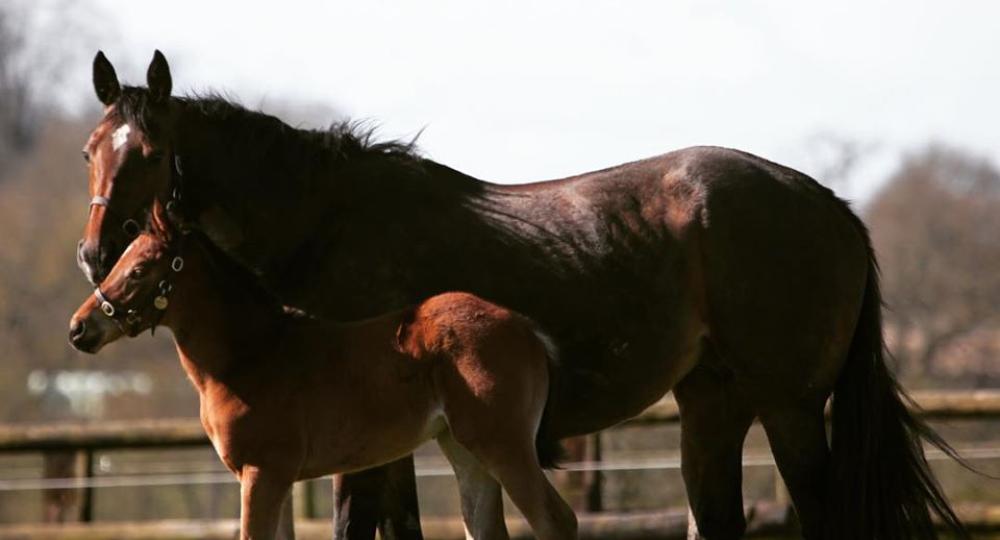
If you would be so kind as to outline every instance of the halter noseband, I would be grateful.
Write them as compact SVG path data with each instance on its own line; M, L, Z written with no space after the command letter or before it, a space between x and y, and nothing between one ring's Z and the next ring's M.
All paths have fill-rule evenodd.
M101 311L115 322L123 333L131 337L139 334L137 329L143 320L141 312L134 308L125 310L118 307L111 300L110 301L98 285L93 293L99 303ZM152 301L155 315L152 321L151 330L155 330L169 305L168 295L172 292L173 286L167 278L163 278L158 285L158 293ZM178 254L171 259L170 268L173 273L180 272L184 266L184 258Z

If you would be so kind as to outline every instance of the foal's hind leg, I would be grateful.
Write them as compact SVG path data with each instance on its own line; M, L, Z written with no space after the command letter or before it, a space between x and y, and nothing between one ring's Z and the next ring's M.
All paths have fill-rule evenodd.
M673 390L680 409L682 436L682 472L686 487L690 506L697 524L700 537L712 540L741 538L746 528L741 490L743 441L754 417L751 406L734 392L730 383L726 378L714 372L707 366L716 364L710 345L706 344L701 361Z
M825 530L825 513L830 457L826 439L823 400L812 404L797 404L784 409L762 411L761 418L776 462L788 489L803 529L803 534L806 539L822 538Z
M510 498L527 520L538 540L574 540L577 536L577 520L572 510L548 481L541 467L535 446L534 429L530 430L509 418L482 416L477 418L457 418L451 424L452 436L455 446L466 450L477 462L482 464L492 477L499 481ZM480 425L472 424L473 420L479 421Z
M487 448L476 449L475 453L501 483L512 501L522 513L539 540L572 540L577 538L577 522L576 517L569 505L564 501L545 476L531 442L520 447L513 445L497 445Z
M501 486L487 471L481 463L467 450L455 441L450 432L445 432L437 438L438 443L454 469L459 486L463 519L467 540L509 540L504 518Z

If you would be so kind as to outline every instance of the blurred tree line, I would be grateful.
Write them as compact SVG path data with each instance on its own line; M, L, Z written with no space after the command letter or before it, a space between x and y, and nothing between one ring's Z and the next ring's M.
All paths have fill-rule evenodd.
M74 414L53 392L32 392L28 381L53 381L60 370L145 373L152 382L149 395L125 392L106 394L105 416L116 418L195 415L197 402L177 365L168 336L121 341L95 357L79 354L66 343L67 323L71 312L92 291L75 265L74 250L88 212L85 167L79 151L99 115L97 108L74 116L63 111L46 87L59 84L56 67L64 65L67 58L88 63L93 47L85 47L86 58L60 53L58 48L33 46L18 18L22 14L0 4L0 243L0 396L0 422L66 419ZM872 231L881 262L887 305L887 338L902 373L909 383L930 387L962 385L1000 386L1000 225L1000 175L994 163L960 149L935 144L903 156L897 171L862 211ZM829 177L842 177L865 153L849 141L840 143L844 162L829 166Z
M66 335L69 316L91 291L75 264L75 248L88 212L86 171L80 150L100 114L96 107L71 116L57 102L69 62L88 63L94 47L86 43L86 32L75 32L79 19L76 6L57 0L44 5L20 2L0 3L0 248L0 396L0 422L70 419L79 415L68 400L84 393L105 401L106 415L114 418L189 415L197 414L196 398L178 370L170 340L161 334L155 340L139 339L117 344L98 357L81 355L68 346ZM144 394L110 383L104 373L135 372L144 374L150 394ZM75 38L62 38L55 32L70 32Z
M886 301L887 340L900 371L910 382L924 386L956 385L1000 386L1000 172L992 162L961 150L940 145L932 145L904 157L898 169L863 213L871 229L881 264Z

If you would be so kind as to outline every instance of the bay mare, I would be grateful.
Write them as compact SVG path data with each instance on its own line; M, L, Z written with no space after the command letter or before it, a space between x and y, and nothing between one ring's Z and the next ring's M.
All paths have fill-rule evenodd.
M542 540L570 540L576 537L576 517L545 477L540 464L553 456L536 453L536 438L548 393L548 365L556 359L532 321L471 295L460 293L439 294L413 307L361 322L336 324L289 313L197 233L187 240L161 227L134 240L98 289L81 305L71 320L70 341L78 350L94 353L125 335L136 336L160 323L171 329L184 370L200 395L201 422L221 459L241 482L241 539L274 539L283 507L294 481L377 466L409 453L425 441L435 437L457 474L467 529L475 539L506 533L503 515L484 515L475 510L481 504L500 504L500 483ZM553 448L550 441L539 440L539 448Z
M932 513L958 531L961 527L929 471L919 440L944 443L908 412L900 389L884 362L877 267L866 229L845 202L804 174L741 151L711 147L692 148L565 179L509 186L487 183L420 156L408 144L372 142L370 134L346 124L319 131L300 130L217 97L174 97L166 59L157 52L147 74L147 87L121 87L110 63L100 52L94 62L95 92L107 108L84 149L90 161L90 193L95 199L77 254L81 267L94 282L103 277L128 241L127 220L147 214L154 197L173 207L177 220L201 231L285 303L330 319L351 320L374 316L449 290L467 291L525 314L551 334L563 361L551 374L546 430L557 438L586 433L636 414L673 388L681 410L683 476L698 529L706 538L738 538L744 530L740 461L744 436L754 418L760 418L807 538L933 538ZM416 512L411 460L342 480L337 492L336 535L370 540L376 523L391 538L420 538L419 530L408 526ZM825 435L823 407L834 394L831 438Z

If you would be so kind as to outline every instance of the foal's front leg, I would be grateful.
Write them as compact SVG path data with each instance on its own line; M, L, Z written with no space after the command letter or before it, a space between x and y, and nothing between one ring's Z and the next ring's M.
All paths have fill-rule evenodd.
M271 540L278 537L278 528L281 518L283 505L288 497L293 481L286 476L267 471L254 466L244 466L240 474L241 490L241 540ZM282 531L284 536L291 533L287 538L294 538L294 531Z

